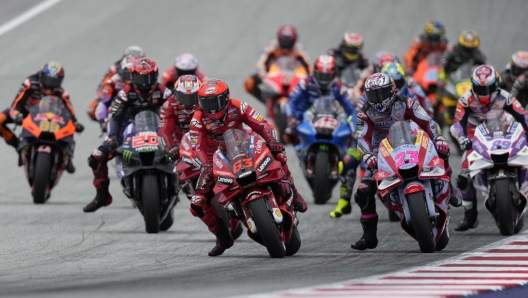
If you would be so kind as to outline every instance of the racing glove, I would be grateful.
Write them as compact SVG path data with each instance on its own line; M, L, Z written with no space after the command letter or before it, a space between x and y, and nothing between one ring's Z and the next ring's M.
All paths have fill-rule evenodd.
M109 148L110 151L115 151L119 146L119 144L117 138L113 137L114 136L109 136L107 140L107 141Z
M464 136L462 136L458 138L458 140L460 147L461 151L465 151L471 148L472 147L472 143L470 139Z
M288 127L292 129L293 130L298 124L299 126L300 121L296 118L293 116L289 116L287 119L287 123Z
M214 182L214 176L212 167L207 164L202 166L200 170L200 174L197 180L196 189L202 194L209 192L210 188Z
M272 153L273 154L279 153L283 151L284 151L284 145L278 141L272 141L266 144Z
M435 147L438 153L443 156L448 157L450 152L449 146L444 137L442 136L440 136L435 139Z
M179 158L179 147L176 145L175 145L171 147L170 146L166 146L164 149L165 153L169 156L174 160L178 160Z
M76 130L77 133L81 133L83 132L85 128L84 127L81 123L77 122L74 123Z
M21 125L23 121L24 117L22 113L18 112L14 115L13 120L13 122L17 125Z
M378 157L371 154L366 154L363 156L363 160L371 170L373 170L377 169L378 161Z

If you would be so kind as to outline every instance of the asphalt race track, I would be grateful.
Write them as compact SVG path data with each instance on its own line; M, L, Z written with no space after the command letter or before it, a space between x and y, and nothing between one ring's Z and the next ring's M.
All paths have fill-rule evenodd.
M452 229L462 218L462 210L452 210L451 241L443 252L432 254L421 254L415 241L404 233L397 223L390 223L385 210L378 204L380 216L378 249L362 252L353 251L349 245L361 236L357 204L352 214L335 221L328 216L338 198L336 190L330 204L323 206L310 205L309 211L301 216L300 231L303 243L297 256L281 259L270 259L265 249L244 235L222 257L209 258L206 253L214 244L214 237L198 219L191 217L186 200L176 207L176 222L168 232L155 235L146 235L142 218L122 193L117 179L111 181L114 204L93 214L84 214L81 208L95 196L90 168L86 164L86 158L101 142L98 125L89 121L84 111L107 67L117 59L128 45L138 44L165 70L179 53L191 52L199 59L200 67L208 76L224 79L230 86L232 97L246 100L264 114L264 108L241 89L244 78L254 72L253 66L262 48L273 37L280 24L289 23L296 25L312 59L337 45L345 30L354 30L365 35L365 52L371 57L378 50L390 50L402 55L428 18L435 17L446 23L448 39L454 41L462 29L474 29L481 35L482 49L489 55L489 61L500 69L508 62L512 52L526 48L528 37L528 4L524 1L314 1L310 0L296 1L138 1L72 0L61 2L0 37L0 104L5 108L11 103L23 78L37 71L46 61L57 60L64 65L66 73L64 85L70 94L80 120L88 128L77 139L75 158L77 172L73 175L65 174L47 204L34 206L22 168L17 168L17 156L10 147L0 146L0 296L77 297L137 297L169 295L173 297L198 297L227 296L260 293L332 282L388 272L447 258L502 239L491 217L481 205L479 228L462 234ZM12 0L0 2L0 22L4 23L30 7L29 2ZM298 168L296 156L290 148L288 152L297 183L308 201L312 202L311 194ZM460 165L459 156L452 156L451 163L456 174Z

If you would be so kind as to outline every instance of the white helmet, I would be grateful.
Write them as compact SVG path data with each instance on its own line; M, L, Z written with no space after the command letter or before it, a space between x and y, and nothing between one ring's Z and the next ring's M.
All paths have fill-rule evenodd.
M133 56L137 58L143 58L145 57L145 53L142 48L138 46L133 45L126 48L123 55L126 56Z
M195 74L198 67L198 61L192 54L186 53L183 54L175 58L174 65L176 69L177 75L180 76L188 74L192 74L193 75Z

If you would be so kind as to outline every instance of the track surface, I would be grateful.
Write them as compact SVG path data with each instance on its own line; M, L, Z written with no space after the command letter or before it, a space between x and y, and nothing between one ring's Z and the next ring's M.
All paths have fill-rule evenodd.
M177 220L169 232L157 235L146 235L141 217L122 194L116 179L111 182L114 204L93 214L84 214L81 209L95 194L91 181L92 175L84 160L100 142L97 125L90 123L84 113L85 107L95 94L94 90L106 68L131 44L138 44L164 69L170 66L176 55L187 51L197 55L202 70L209 76L221 78L228 82L233 97L246 100L264 113L264 107L244 93L241 87L244 77L251 74L260 49L272 38L280 23L291 23L296 25L312 59L338 43L344 30L355 30L365 35L365 52L370 55L379 50L390 50L402 55L428 18L435 17L446 22L448 39L453 40L462 29L475 29L481 34L482 45L492 64L502 69L513 52L526 47L528 21L525 17L528 5L525 1L400 1L396 3L384 1L185 1L63 1L0 38L2 66L0 70L0 102L3 107L10 104L23 78L36 71L48 60L58 60L66 67L65 87L70 93L80 119L88 128L78 139L75 160L77 171L73 176L65 174L45 206L33 206L23 171L16 164L17 156L10 147L0 146L1 181L0 236L0 295L10 296L91 297L102 294L107 297L142 297L148 294L194 297L223 296L266 292L331 282L387 272L443 259L502 239L488 214L480 207L481 223L478 229L463 234L452 232L451 243L442 253L419 254L417 243L404 233L397 224L388 222L386 212L380 206L379 245L374 251L357 252L350 249L350 243L361 236L357 206L353 214L334 221L328 215L337 199L336 191L330 205L313 206L301 217L300 232L304 245L295 257L272 261L264 249L244 236L220 258L209 258L206 254L214 243L214 238L199 220L191 216L185 201L175 208ZM308 201L312 201L307 186L298 170L296 157L290 148L288 152L298 186ZM9 2L0 16L2 23L27 9L27 3ZM454 210L451 223L456 223L462 219L462 210ZM452 165L456 173L460 163L457 157L452 157Z

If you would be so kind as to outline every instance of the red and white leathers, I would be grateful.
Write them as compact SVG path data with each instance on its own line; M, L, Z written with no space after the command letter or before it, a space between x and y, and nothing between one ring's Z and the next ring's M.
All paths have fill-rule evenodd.
M175 145L179 145L184 134L189 132L191 121L195 112L195 109L187 109L177 101L173 95L162 106L160 113L160 130L158 131L158 135L162 136L166 142L166 146L171 147Z
M175 66L172 66L164 72L161 78L161 84L165 85L167 87L172 89L173 88L175 83L178 79L180 76L177 74ZM203 82L207 78L205 74L198 69L196 69L195 73L192 75L195 75L199 80Z
M472 90L468 90L458 101L454 122L450 129L451 133L459 142L464 138L472 141L476 127L486 119L492 119L502 117L504 112L508 113L523 126L525 132L528 132L528 112L524 110L518 100L505 90L498 88L490 97L490 103L487 105L482 104L475 96ZM476 199L476 192L471 179L469 178L468 163L467 156L473 151L470 149L463 154L463 161L457 183L463 197L465 210L473 208L467 204Z
M285 50L279 47L279 43L277 39L273 39L266 47L255 65L258 75L262 77L267 73L273 61L280 57L284 55L290 55L294 57L301 62L306 69L311 73L312 71L312 67L304 46L300 42L295 42L293 49L289 50Z

